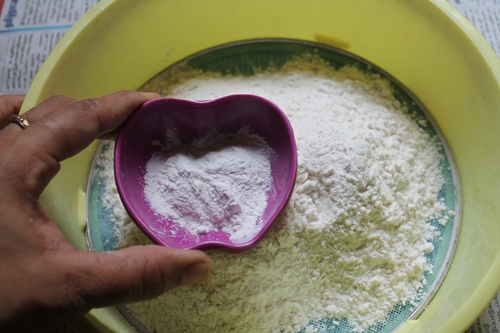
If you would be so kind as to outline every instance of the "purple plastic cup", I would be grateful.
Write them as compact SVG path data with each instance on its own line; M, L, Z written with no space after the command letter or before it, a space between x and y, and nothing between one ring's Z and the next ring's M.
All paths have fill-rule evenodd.
M126 121L121 128L116 141L114 155L114 168L117 187L121 199L130 216L136 224L154 243L170 247L185 249L218 250L237 253L247 251L256 245L287 206L294 187L297 170L297 151L292 127L287 117L277 105L259 96L239 94L206 101L194 101L171 98L162 98L149 101L140 106ZM161 150L157 142L163 142L167 130L175 130L184 142L189 142L215 131L220 134L235 133L243 127L247 127L254 133L262 137L274 152L272 164L272 189L268 196L267 206L262 216L262 228L255 237L245 243L235 244L229 239L230 235L221 231L211 231L203 235L193 235L179 227L177 223L154 212L145 197L144 190L144 178L147 163L154 153Z

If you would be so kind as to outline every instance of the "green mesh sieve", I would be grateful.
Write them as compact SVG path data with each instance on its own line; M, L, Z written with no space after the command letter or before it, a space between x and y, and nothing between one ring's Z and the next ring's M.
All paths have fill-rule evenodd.
M455 166L444 139L431 117L420 102L400 83L382 70L364 60L343 51L322 45L300 41L284 40L255 40L226 45L205 51L187 59L167 70L175 74L179 67L219 72L223 74L253 75L256 69L261 70L271 66L278 68L294 57L305 54L313 54L322 58L337 69L347 65L356 67L366 73L377 74L390 81L395 97L407 108L409 113L419 125L425 120L432 126L420 126L440 145L441 157L440 166L445 182L437 198L446 204L447 210L456 212L454 216L443 226L437 219L428 221L442 235L433 239L434 251L427 255L427 261L433 269L425 274L426 282L415 304L399 304L388 314L383 322L369 328L366 332L391 332L409 319L417 317L435 293L445 275L454 251L458 235L460 212L459 184ZM104 197L107 181L102 175L104 168L110 168L103 155L113 148L113 144L101 144L96 153L89 177L88 192L88 218L87 239L92 251L109 251L117 248L117 238L113 223L114 218L112 209L107 208ZM354 332L346 318L326 318L318 321L313 321L298 333L306 333L309 327L313 327L317 333L335 333ZM118 307L122 314L141 332L146 330L134 316L123 307Z

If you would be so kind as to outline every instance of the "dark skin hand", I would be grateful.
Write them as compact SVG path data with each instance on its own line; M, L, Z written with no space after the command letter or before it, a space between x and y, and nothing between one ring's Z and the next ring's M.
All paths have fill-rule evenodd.
M24 96L14 95L0 96L0 332L37 332L50 331L69 318L82 315L94 308L153 298L175 287L200 283L209 277L211 268L209 259L203 252L172 249L156 245L132 247L114 252L96 253L80 251L67 242L57 227L45 212L39 201L39 196L60 168L60 162L76 154L97 138L112 134L135 108L147 100L160 97L156 94L122 91L98 98L80 101L61 96L52 97L22 115L32 124L25 129L8 121L11 114L18 113Z

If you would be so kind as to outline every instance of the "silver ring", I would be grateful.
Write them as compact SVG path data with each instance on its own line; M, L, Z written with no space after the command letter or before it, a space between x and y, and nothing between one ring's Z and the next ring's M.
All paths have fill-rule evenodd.
M24 118L16 114L14 114L10 116L10 122L18 124L22 129L23 129L27 128L30 124L30 122Z

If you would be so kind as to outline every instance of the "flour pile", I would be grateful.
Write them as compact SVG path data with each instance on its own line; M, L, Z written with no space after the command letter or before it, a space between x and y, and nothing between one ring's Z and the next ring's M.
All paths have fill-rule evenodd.
M418 293L425 284L424 272L431 270L424 255L434 250L431 240L439 234L427 221L436 217L445 222L449 215L444 204L436 198L444 182L439 166L441 155L439 145L406 113L405 109L393 96L388 82L377 77L369 77L354 68L333 69L319 60L292 60L279 70L267 70L250 77L196 73L181 80L174 86L160 77L150 82L144 89L179 98L204 100L236 93L250 93L268 98L280 106L290 119L295 132L299 160L296 186L288 207L284 215L255 249L243 255L212 253L213 274L209 282L194 287L174 290L156 300L127 305L151 332L283 332L316 331L309 323L322 318L346 318L355 332L360 332L381 321L399 303L407 304L418 300ZM120 246L149 243L125 214L114 186L112 168L106 165L108 184L106 203L114 210ZM112 153L108 151L108 163L112 164Z
M144 194L153 211L175 222L182 228L193 235L200 236L212 231L225 231L233 243L242 244L254 238L263 227L262 215L267 205L267 194L271 189L272 180L271 167L273 152L262 137L252 133L248 128L243 128L237 133L224 135L217 133L211 133L188 144L183 144L173 131L167 132L167 139L162 145L163 151L156 152L148 162L146 166Z

